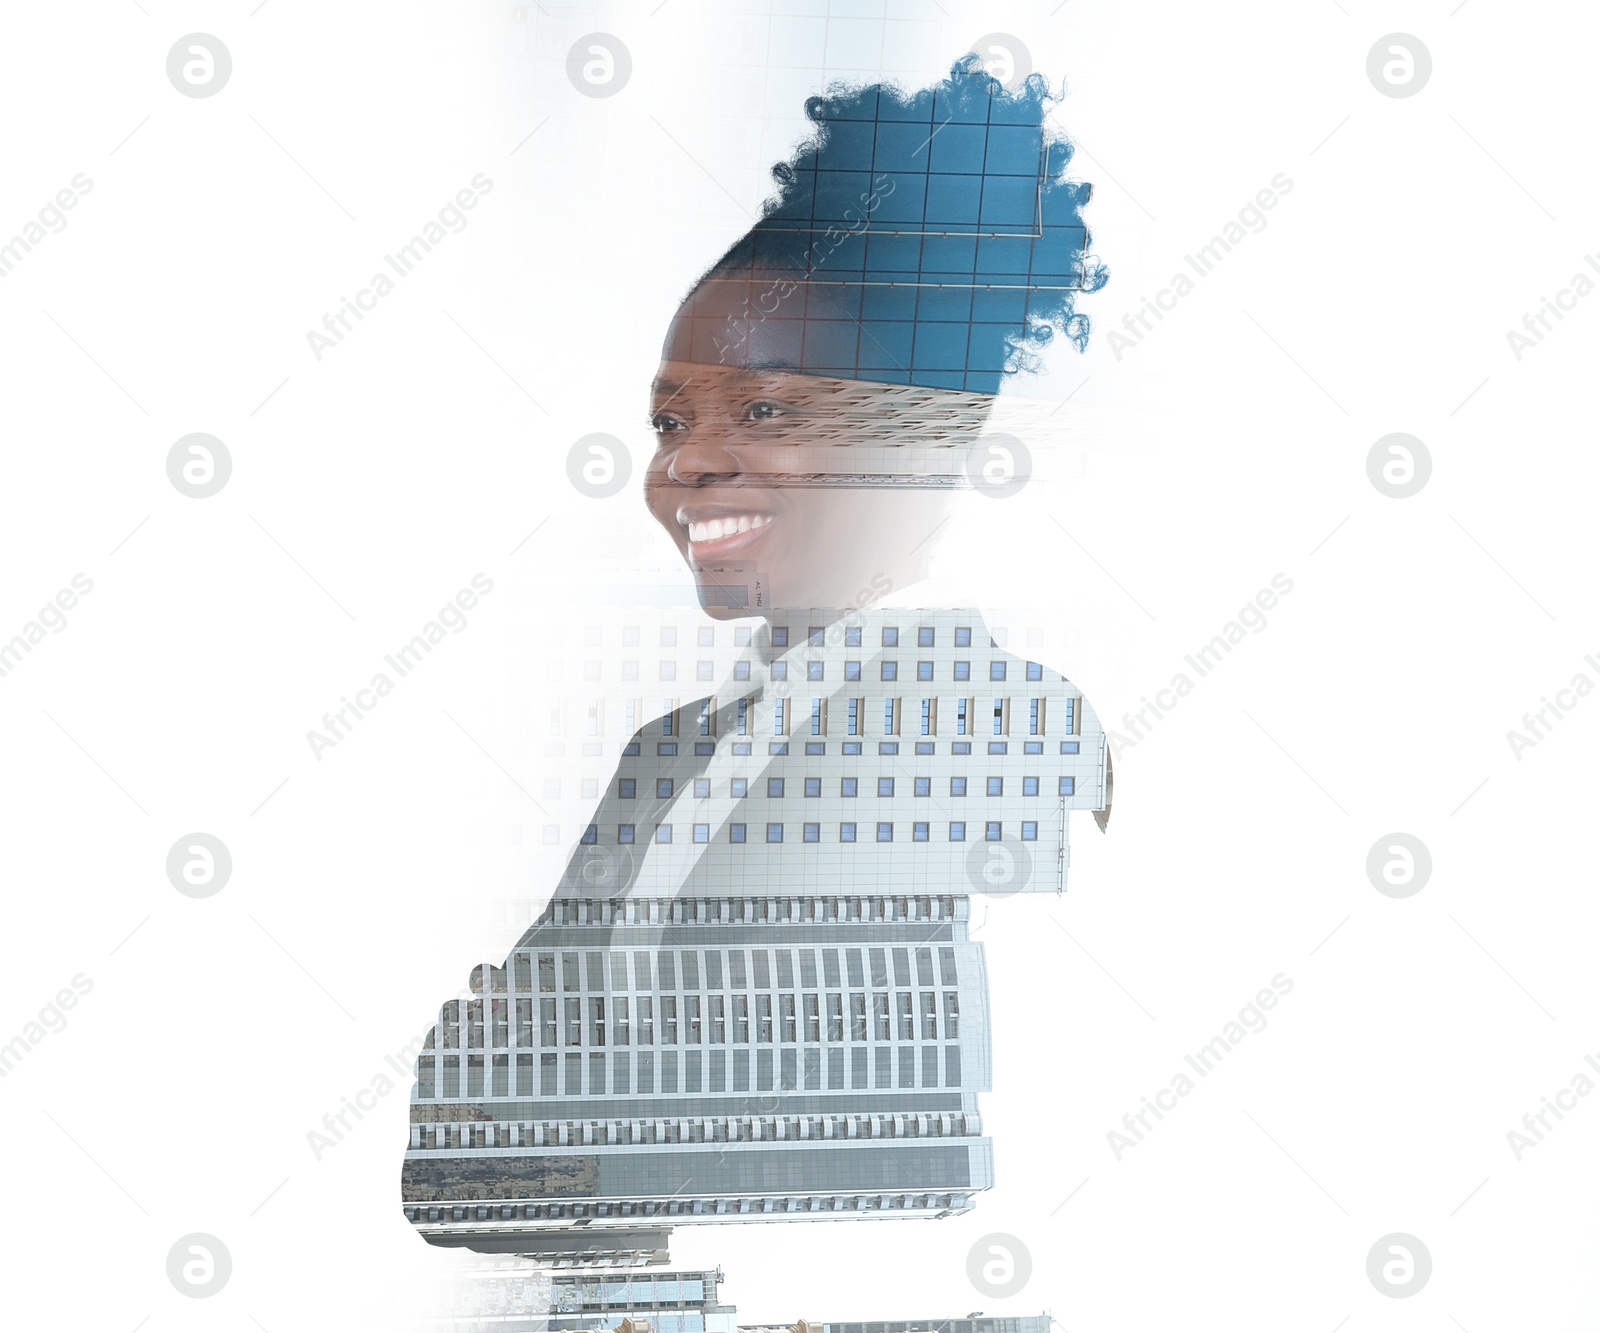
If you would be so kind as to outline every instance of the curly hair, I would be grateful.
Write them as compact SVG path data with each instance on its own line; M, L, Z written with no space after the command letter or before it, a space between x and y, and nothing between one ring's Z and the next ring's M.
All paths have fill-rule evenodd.
M1016 90L1008 90L969 53L940 84L908 93L890 84L831 87L805 104L816 131L772 170L779 192L764 204L760 220L703 275L705 281L746 283L743 323L783 317L802 321L800 373L996 393L1004 376L1040 369L1039 351L1059 333L1083 351L1089 335L1089 317L1076 309L1076 295L1103 287L1106 269L1087 252L1090 239L1082 214L1092 186L1065 178L1073 145L1043 120L1055 96L1037 73Z

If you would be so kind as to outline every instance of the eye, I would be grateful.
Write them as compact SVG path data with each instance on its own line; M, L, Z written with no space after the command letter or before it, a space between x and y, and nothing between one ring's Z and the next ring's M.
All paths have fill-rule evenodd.
M745 411L744 419L748 421L769 421L788 414L789 410L785 405L771 400L758 400L749 404Z
M687 429L684 422L668 413L656 413L651 417L649 422L651 430L658 435L664 435L681 432Z

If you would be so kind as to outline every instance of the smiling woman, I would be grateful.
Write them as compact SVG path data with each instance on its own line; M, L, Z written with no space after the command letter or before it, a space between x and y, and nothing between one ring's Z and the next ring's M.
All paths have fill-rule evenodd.
M1070 811L1091 811L1103 828L1112 795L1104 729L1072 683L1040 662L1011 657L977 612L872 606L915 582L1006 377L1037 368L1037 350L1059 333L1081 348L1089 328L1073 301L1102 282L1079 212L1089 188L1063 179L1070 148L1044 128L1045 81L1008 91L968 57L931 90L841 89L808 103L817 136L773 172L781 188L758 224L699 279L669 326L649 408L658 446L645 477L646 503L693 573L702 607L715 619L758 618L733 630L743 654L723 684L637 728L630 698L619 763L547 907L501 966L481 971L468 1001L447 1005L420 1055L402 1185L405 1216L430 1242L578 1264L660 1262L670 1225L752 1220L942 1217L967 1210L993 1177L977 1099L990 1085L991 1038L982 944L968 938L969 895L1062 891Z

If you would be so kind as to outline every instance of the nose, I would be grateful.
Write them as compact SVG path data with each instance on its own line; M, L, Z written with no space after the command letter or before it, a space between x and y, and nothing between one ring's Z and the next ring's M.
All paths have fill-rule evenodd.
M707 434L698 439L691 439L673 451L666 468L668 479L675 484L696 487L738 478L742 470L735 451L715 436Z

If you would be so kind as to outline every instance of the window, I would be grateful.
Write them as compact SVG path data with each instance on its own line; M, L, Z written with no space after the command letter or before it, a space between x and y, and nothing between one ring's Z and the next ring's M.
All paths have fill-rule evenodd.
M661 720L661 735L666 736L671 736L675 734L674 727L673 700L669 699L663 699L663 716Z
M986 793L990 797L1003 795L1003 777L992 776L987 778Z
M803 825L803 840L808 843L817 843L820 839L820 824L815 822L808 822Z
M736 712L736 724L737 734L742 736L748 734L748 723L749 701L748 697L742 697L737 701Z
M901 1040L913 1040L915 1036L914 1014L913 1009L914 1002L912 994L903 992L898 995L899 1036Z
M767 798L781 798L784 794L784 779L780 777L768 778L767 785Z
M846 777L841 779L841 797L853 798L857 796L858 783L858 779L853 777Z
M751 677L751 665L749 661L745 660L736 663L734 667L734 678L737 680L749 680Z
M897 680L897 662L891 660L887 660L880 663L880 678L885 681L893 681Z
M782 823L768 823L766 826L766 841L769 843L779 843L783 841L783 827Z
M1039 779L1035 776L1028 776L1023 778L1023 796L1037 796L1039 789Z
M820 797L821 791L821 781L820 777L809 777L804 780L804 793L807 798Z
M970 680L970 662L966 661L958 661L953 664L953 679L957 681L965 681Z
M585 829L580 837L580 845L595 845L597 842L597 825L590 823Z
M663 1018L663 1044L675 1045L678 1041L677 997L672 995L662 996Z
M992 661L990 665L990 681L1002 681L1006 680L1007 663L1003 660Z
M1026 678L1030 681L1038 681L1042 680L1042 669L1041 664L1033 662L1028 662L1026 668Z
M897 716L896 718L898 700L891 698L884 700L884 735L894 735L898 734Z
M847 661L844 665L844 678L847 682L852 681L859 681L861 678L861 665L859 661Z
M781 1037L782 1041L792 1043L797 1040L797 1029L795 996L791 994L786 994L781 997L781 1018L782 1022Z
M700 627L697 633L697 642L699 646L705 647L714 646L714 628L710 627Z
M893 824L889 822L881 822L877 824L877 842L889 842L893 841Z
M945 992L944 997L944 1011L945 1035L947 1040L953 1040L959 1038L959 1019L958 992Z
M693 825L693 841L696 843L708 843L709 839L709 823L697 823Z
M782 735L787 733L787 708L788 700L780 697L774 701L774 720L773 735Z
M702 1038L701 997L697 995L686 996L687 1039L690 1044L701 1044Z
M655 831L655 842L658 844L670 844L672 841L672 826L669 824L657 824Z
M934 665L932 661L919 661L917 664L917 679L920 681L929 681L933 680Z
M953 842L965 841L966 827L964 822L956 821L949 824L949 840Z
M1063 709L1065 717L1065 723L1064 730L1067 735L1072 735L1076 729L1076 712L1075 705L1077 700L1069 698L1063 701Z
M1005 717L1005 699L996 697L993 702L993 735L1005 735L1004 727Z
M925 842L929 840L929 824L925 822L919 822L913 824L913 840L917 842Z
M916 777L914 780L914 794L918 797L927 797L931 795L931 779L927 777Z
M957 701L957 735L967 735L969 722L968 709L969 700L962 698Z
M656 795L658 799L671 798L673 794L674 782L672 778L658 778L656 784Z
M807 679L811 681L820 681L824 679L824 663L820 661L807 662Z
M821 734L822 714L822 702L821 697L813 698L810 722L810 734L814 736Z
M1023 821L1021 825L1021 841L1036 841L1038 826L1036 821Z
M918 647L929 647L934 646L935 640L935 630L931 627L919 627L918 632Z
M952 797L964 797L967 793L967 779L964 777L952 777L950 781L950 793Z
M892 627L885 627L882 632L882 645L886 647L893 647L898 646L898 628Z
M808 628L808 642L809 646L819 648L824 646L824 637L825 631L824 627L818 626L812 626Z
M731 779L731 795L736 798L742 798L747 795L748 785L747 779L741 777Z
M828 1012L829 1018L828 1041L833 1042L843 1042L844 1038L843 1007L843 998L841 994L833 993L828 995Z
M772 627L771 636L771 642L774 647L787 647L789 643L789 629L784 626Z
M729 825L729 840L733 843L744 843L746 840L746 825L742 823L734 823Z
M852 698L848 701L847 710L847 734L857 736L861 734L860 699Z
M726 1004L725 997L721 995L711 995L709 999L711 1018L711 1041L715 1044L722 1044L726 1042Z
M695 798L708 798L710 795L710 780L707 778L695 778L693 790Z
M1072 776L1062 776L1059 780L1059 785L1058 794L1061 796L1071 796L1075 794L1075 778Z
M855 647L859 647L862 643L860 626L859 627L847 628L845 634L845 640L846 646Z
M819 1043L821 1039L819 997L815 994L807 994L805 998L806 1032L806 1041L814 1043Z
M856 824L852 822L849 822L840 824L840 842L853 843L856 841Z
M710 710L712 701L708 698L701 701L699 707L699 736L710 736L711 717ZM710 679L709 668L711 663L705 663L704 666L708 668L705 678Z
M770 669L771 679L778 681L787 680L788 663L781 661L772 664Z
M1074 740L1061 742L1060 751L1063 754L1077 755L1080 751L1080 742Z
M735 1044L748 1044L750 1040L749 1031L749 1004L748 997L744 995L735 995L733 999L735 1020Z
M925 736L931 734L933 718L933 702L931 698L924 698L921 703L920 724L920 734Z
M618 796L623 799L636 799L636 780L632 778L619 778L618 785Z
M971 629L966 627L956 628L954 632L955 636L954 642L956 647L969 647L971 643Z
M635 840L635 826L632 824L622 824L618 826L618 844L633 844Z
M988 821L985 825L985 841L999 841L1002 839L1001 824L999 821Z
M891 777L881 777L878 781L878 797L893 797L895 789L895 780Z

